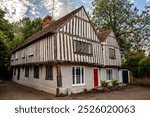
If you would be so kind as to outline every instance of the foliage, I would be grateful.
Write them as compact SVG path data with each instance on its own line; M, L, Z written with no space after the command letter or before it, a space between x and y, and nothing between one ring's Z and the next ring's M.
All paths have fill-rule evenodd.
M139 75L138 74L138 64L144 57L144 53L142 52L135 52L131 51L125 54L125 67L132 71L133 76Z
M19 25L20 23L21 27L21 31L23 35L23 40L27 39L27 38L33 34L35 34L35 33L40 31L42 28L41 26L42 20L41 18L33 19L35 20L31 21L30 18L26 18L28 17L24 18L20 21Z
M104 81L101 81L101 86L104 87L108 88L108 82Z
M150 76L150 68L149 70L150 66L150 58L149 56L147 57L146 58L143 52L135 52L131 51L125 54L125 61L124 65L127 69L131 70L134 77L137 77Z
M139 72L138 70L138 72L140 76L145 76L150 77L150 56L144 58L139 62L138 67Z
M13 23L13 24L8 22L8 21L4 19L5 12L1 10L0 11L0 62L0 78L7 78L7 79L11 77L11 70L9 66L10 66L10 61L11 51L26 39L33 34L41 30L41 25L42 19L38 18L33 20L28 19L30 18L25 18L19 22Z
M115 86L119 85L118 81L116 80L112 80L112 85Z
M128 0L94 0L93 5L92 19L94 23L98 30L103 27L113 30L118 41L122 52L124 53L128 51L132 48L132 49L137 51L142 49L143 47L147 46L148 43L150 43L150 38L149 40L150 34L150 18L149 7L146 7L145 10L140 13L138 9Z

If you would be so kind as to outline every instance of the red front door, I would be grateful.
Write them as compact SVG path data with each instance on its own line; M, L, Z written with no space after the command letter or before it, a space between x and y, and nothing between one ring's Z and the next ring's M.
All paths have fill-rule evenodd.
M98 87L98 69L94 69L93 72L94 70L94 86L97 87Z

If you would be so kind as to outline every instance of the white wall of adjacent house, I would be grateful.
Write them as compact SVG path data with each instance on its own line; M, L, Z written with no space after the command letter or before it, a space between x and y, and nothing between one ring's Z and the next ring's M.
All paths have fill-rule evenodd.
M39 79L34 78L34 66L29 67L29 77L25 77L25 67L17 67L20 68L20 78L21 79L17 80L18 71L16 68L16 74L15 76L13 72L13 78L12 80L17 83L20 84L27 86L32 87L36 89L44 91L49 93L56 94L57 81L56 80L56 68L57 67L53 66L53 80L45 80L46 76L46 66L44 65L40 65L39 68Z
M100 68L100 80L105 81L111 80L115 80L119 81L119 72L118 68ZM108 79L107 72L107 70L112 70L112 79Z
M62 80L62 88L60 89L62 93L66 94L66 93L70 92L72 93L76 93L84 91L84 89L89 90L93 88L94 88L94 82L93 71L93 67L80 65L63 65L61 66ZM82 67L84 72L83 79L84 77L84 82L79 84L74 84L73 81L73 67L76 68L81 68L82 70ZM100 69L98 68L97 68L98 70ZM81 75L80 77L82 77Z

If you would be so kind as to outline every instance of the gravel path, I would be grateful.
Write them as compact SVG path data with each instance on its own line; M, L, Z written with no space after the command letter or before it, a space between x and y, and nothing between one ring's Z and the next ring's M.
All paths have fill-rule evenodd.
M28 87L21 85L18 84L11 81L2 81L4 82L0 83L0 100L55 100L61 100L59 99L65 100L69 99L78 100L85 100L83 99L90 100L150 100L150 87L143 86L139 86L131 85L127 86L124 90L108 92L89 93L77 94L69 96L61 97L55 97L55 95L54 95Z

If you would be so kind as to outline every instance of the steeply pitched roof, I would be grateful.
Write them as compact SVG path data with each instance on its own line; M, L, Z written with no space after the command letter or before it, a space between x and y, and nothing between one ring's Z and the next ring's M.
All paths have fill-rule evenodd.
M35 41L36 41L41 38L50 33L53 33L65 23L70 19L78 12L84 7L82 6L77 9L68 14L63 17L52 23L47 27L41 31L35 34L34 34L28 38L20 45L15 49L12 53L28 45L29 44L30 44Z
M105 31L101 31L97 33L98 37L98 39L102 42L104 42L108 36L111 32L113 30L103 30Z

